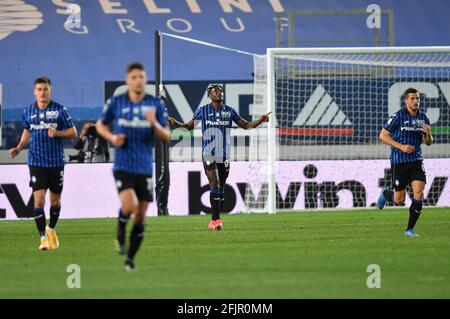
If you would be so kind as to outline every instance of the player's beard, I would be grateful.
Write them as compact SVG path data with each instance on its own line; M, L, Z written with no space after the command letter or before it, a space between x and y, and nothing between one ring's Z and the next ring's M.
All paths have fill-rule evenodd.
M48 105L50 103L50 99L48 96L44 98L39 98L38 100L39 104L44 105Z
M212 100L214 103L218 103L216 104L220 106L221 104L222 106L223 101L220 99L216 99Z
M223 95L219 96L218 96L213 99L214 102L221 103L223 102Z
M146 89L142 88L138 87L139 88L136 88L132 90L134 94L139 96L143 94L145 90Z

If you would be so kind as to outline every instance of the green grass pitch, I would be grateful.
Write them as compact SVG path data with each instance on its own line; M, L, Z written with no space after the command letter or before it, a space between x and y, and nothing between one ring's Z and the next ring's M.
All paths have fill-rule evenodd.
M399 209L295 213L223 215L225 230L221 232L207 231L209 216L166 217L148 218L145 240L136 258L138 272L126 274L122 269L124 259L113 250L113 240L116 224L116 219L94 219L60 220L57 228L62 248L56 251L41 252L37 250L38 237L33 221L0 221L0 298L450 298L450 209L437 209L425 208L416 228L419 238L405 238L403 234L408 215L407 209ZM81 267L81 289L69 289L65 283L69 274L65 270L72 263ZM366 285L368 264L378 264L381 269L381 288L369 289Z

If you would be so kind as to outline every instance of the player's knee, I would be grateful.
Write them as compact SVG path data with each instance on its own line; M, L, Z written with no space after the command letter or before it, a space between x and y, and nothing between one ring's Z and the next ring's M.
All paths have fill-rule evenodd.
M141 211L137 212L134 216L134 223L137 224L144 224L145 218L145 212L139 212Z
M138 205L136 205L129 203L131 204L128 204L122 205L122 211L127 215L136 214L136 213L138 210Z
M35 208L44 208L45 204L45 197L35 197L34 200L34 204Z
M399 206L403 205L405 201L406 194L396 194L397 196L394 195L394 205Z
M130 205L129 211L135 216L139 215L139 207L136 203L136 205Z
M212 181L208 184L210 184L210 190L214 189L218 189L219 187L219 182L217 181Z
M136 215L139 211L139 204L137 200L125 200L123 201L122 202L122 211L126 214L132 214Z
M54 199L51 199L50 202L51 206L54 207L59 207L60 205L60 199L58 198Z
M414 199L421 200L419 201L423 200L424 194L424 192L422 191L415 191L414 194Z

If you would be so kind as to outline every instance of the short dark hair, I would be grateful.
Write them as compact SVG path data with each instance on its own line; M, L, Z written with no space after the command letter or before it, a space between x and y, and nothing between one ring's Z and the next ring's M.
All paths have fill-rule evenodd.
M409 88L407 89L406 89L403 95L403 97L405 100L408 96L408 94L413 93L413 94L418 93L420 92L417 89L413 88Z
M39 84L46 84L51 85L51 81L48 77L44 76L40 77L39 77L35 79L34 84L34 85Z
M136 69L143 71L145 71L145 68L143 64L139 62L134 62L127 65L126 72L127 74Z

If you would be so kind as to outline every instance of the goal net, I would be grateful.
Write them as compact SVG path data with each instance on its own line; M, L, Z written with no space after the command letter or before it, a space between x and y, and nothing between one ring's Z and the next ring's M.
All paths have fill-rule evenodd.
M426 112L431 122L435 143L431 146L422 145L427 180L424 205L449 206L450 194L448 182L450 162L450 47L391 47L387 48L299 48L267 49L267 56L254 56L254 88L253 119L268 111L273 111L268 127L251 131L248 183L244 198L248 211L265 211L334 208L370 207L374 205L383 186L392 186L389 157L390 148L378 140L380 131L390 115L404 107L402 95L407 88L414 87L421 92L421 110Z

